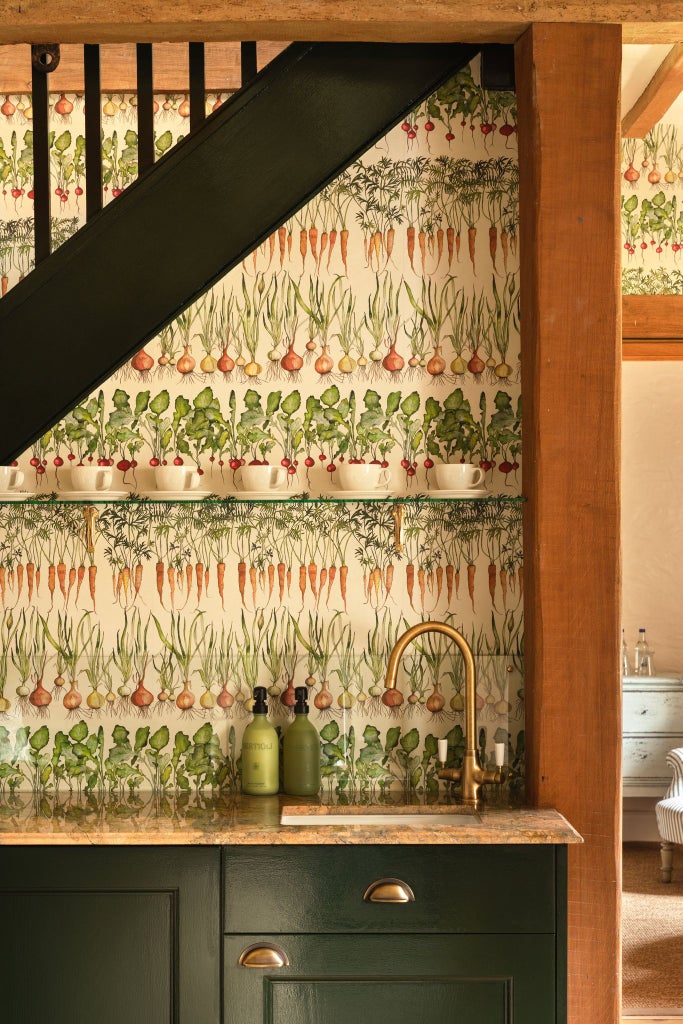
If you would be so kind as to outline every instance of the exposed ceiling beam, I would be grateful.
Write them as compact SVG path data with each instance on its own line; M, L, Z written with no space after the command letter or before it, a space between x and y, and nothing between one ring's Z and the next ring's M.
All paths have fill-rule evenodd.
M622 120L622 137L642 139L663 117L683 90L683 43L676 43L669 52L642 93Z
M677 42L683 38L683 0L370 0L283 0L275 4L268 0L192 0L182 5L176 0L122 0L117 5L108 0L73 0L60 11L51 0L0 0L0 42L96 42L225 41L264 38L274 40L305 39L318 40L513 42L534 22L559 23L619 23L624 25L624 42Z
M154 46L154 91L164 94L186 93L189 87L188 46L182 43L159 43ZM236 42L229 43L207 43L206 48L206 86L208 92L223 93L235 91L241 87L240 43ZM136 54L134 44L110 44L102 47L101 56L102 93L136 92ZM0 94L16 94L31 91L31 57L29 45L0 45ZM59 65L50 75L48 80L50 92L81 93L84 87L82 45L67 44L61 46L61 57ZM265 41L258 44L258 70L263 67L285 48L286 43Z

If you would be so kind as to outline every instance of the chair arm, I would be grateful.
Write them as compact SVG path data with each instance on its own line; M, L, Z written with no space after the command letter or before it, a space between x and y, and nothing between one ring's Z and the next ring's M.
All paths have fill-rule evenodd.
M668 766L672 769L673 777L666 794L666 798L683 796L683 747L671 749L668 753L666 759Z

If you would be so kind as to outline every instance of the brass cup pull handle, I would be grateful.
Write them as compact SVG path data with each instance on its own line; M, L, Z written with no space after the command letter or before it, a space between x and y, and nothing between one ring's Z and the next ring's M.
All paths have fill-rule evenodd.
M383 878L372 883L366 890L363 897L364 901L375 903L407 903L415 901L415 896L411 886L397 878Z
M244 949L239 958L238 963L240 967L265 969L286 967L290 964L288 956L282 948L273 943L261 942L250 945Z

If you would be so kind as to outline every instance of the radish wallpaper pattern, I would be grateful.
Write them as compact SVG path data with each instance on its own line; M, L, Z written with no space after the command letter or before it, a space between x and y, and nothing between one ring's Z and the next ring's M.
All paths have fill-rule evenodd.
M275 725L287 728L296 684L310 685L313 720L321 732L324 786L333 791L436 790L436 739L449 737L449 763L458 763L463 747L463 673L443 639L430 635L407 653L398 708L384 705L383 676L389 652L401 630L422 618L445 618L464 632L478 656L478 743L489 762L495 741L506 741L515 787L523 784L524 723L516 137L514 95L484 93L474 66L452 80L358 161L19 460L27 495L0 503L0 791L33 788L36 792L178 790L239 787L239 749L254 684L267 685ZM16 96L0 122L0 173L5 184L0 232L0 268L3 292L31 268L30 124ZM83 220L82 100L55 96L53 153L56 242L72 233ZM136 176L134 97L107 98L103 139L108 202ZM361 461L381 463L392 474L388 491L371 501L354 491L342 501L336 483L340 465ZM434 469L440 462L479 464L485 473L481 497L457 501L437 495ZM284 482L274 501L249 500L239 491L240 466L264 462L282 466ZM155 489L155 469L165 464L194 466L202 473L194 501L174 501ZM72 501L71 468L79 464L110 467L114 479L108 501ZM183 104L169 97L158 112L157 152L161 156L184 132Z

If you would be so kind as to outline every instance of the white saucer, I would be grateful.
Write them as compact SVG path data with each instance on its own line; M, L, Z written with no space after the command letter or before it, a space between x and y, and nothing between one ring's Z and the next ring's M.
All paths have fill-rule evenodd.
M486 488L445 489L432 488L427 493L427 497L438 498L478 498L491 496Z
M228 497L237 501L262 500L286 500L293 497L300 496L290 491L279 489L267 489L265 490L243 490L229 493Z
M213 492L206 490L191 489L193 490L182 490L178 491L168 490L163 490L147 491L142 495L149 500L164 501L193 500L200 500L210 496Z
M397 497L399 491L380 488L361 490L354 490L337 488L333 490L329 489L322 493L324 497L351 500L359 500L389 498Z
M128 497L131 491L116 491L110 490L88 491L77 491L63 491L59 492L59 499L79 501L85 500L112 501Z

